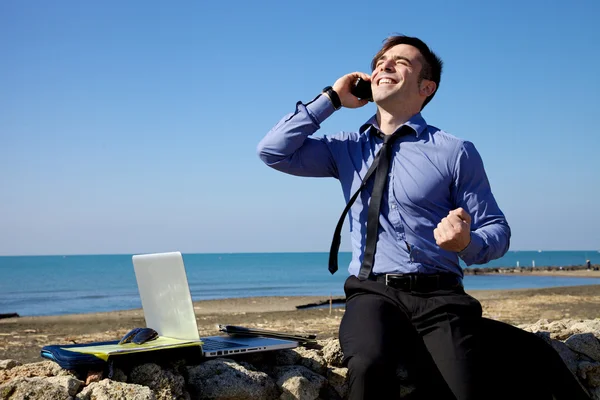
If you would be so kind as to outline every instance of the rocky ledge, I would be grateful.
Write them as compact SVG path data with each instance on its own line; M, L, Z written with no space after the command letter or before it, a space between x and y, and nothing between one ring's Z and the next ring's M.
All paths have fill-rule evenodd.
M172 360L161 364L147 363L136 365L114 365L109 372L89 373L86 377L62 369L55 363L47 361L22 365L16 360L0 360L0 400L28 399L53 400L59 399L90 400L126 399L137 400L210 399L214 400L277 399L327 400L344 399L347 393L346 368L341 367L342 355L337 339L320 340L314 348L302 348L226 358L213 359L191 365L181 360ZM553 346L593 399L600 400L600 319L592 320L563 320L551 322L544 320L519 327L541 336ZM404 393L410 393L413 389L408 381L404 388Z

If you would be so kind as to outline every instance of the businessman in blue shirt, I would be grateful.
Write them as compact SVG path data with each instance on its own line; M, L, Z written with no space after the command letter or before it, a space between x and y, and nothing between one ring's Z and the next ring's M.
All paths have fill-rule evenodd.
M503 256L509 247L510 229L492 193L481 158L474 145L427 123L420 112L434 96L440 84L442 60L420 39L404 36L394 36L387 39L372 61L370 75L360 72L346 74L307 104L298 103L294 112L282 118L258 145L258 154L267 165L283 172L299 176L332 177L339 180L347 203L360 190L348 213L351 233L352 258L345 287L347 302L339 333L340 342L349 371L349 399L380 399L397 398L400 390L397 377L403 366L417 381L417 387L423 398L443 398L472 399L485 398L478 386L478 348L481 313L481 303L464 292L459 257L468 265L484 263ZM318 137L313 136L325 119L341 108L360 108L369 102L350 93L357 78L369 81L377 113L356 131ZM376 195L372 178L365 179L371 167L382 158L384 142L389 149L390 159L385 172L383 192ZM375 197L381 204L374 218L369 218L369 210ZM377 238L369 240L369 225Z

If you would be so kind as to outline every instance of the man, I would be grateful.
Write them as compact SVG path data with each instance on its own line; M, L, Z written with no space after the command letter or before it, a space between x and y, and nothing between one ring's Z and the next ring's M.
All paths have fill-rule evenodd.
M349 211L353 254L345 287L347 303L339 334L340 342L349 370L349 399L377 399L398 398L399 389L397 376L402 374L401 367L406 366L423 398L449 398L466 399L485 398L479 391L477 383L478 342L481 314L480 303L464 292L459 257L468 265L484 263L504 255L509 246L510 229L492 194L481 158L472 143L462 140L426 123L420 112L434 96L440 84L442 62L420 39L404 36L394 36L387 39L372 61L372 75L357 72L344 75L307 105L298 102L295 113L286 116L268 133L258 146L259 157L269 166L292 175L338 178L348 203L355 192L361 191ZM358 132L343 132L333 136L313 137L322 122L339 108L362 108L368 101L352 95L351 90L358 77L370 81L377 112ZM335 244L332 248L334 264L337 250ZM333 273L336 267L330 261L330 268Z

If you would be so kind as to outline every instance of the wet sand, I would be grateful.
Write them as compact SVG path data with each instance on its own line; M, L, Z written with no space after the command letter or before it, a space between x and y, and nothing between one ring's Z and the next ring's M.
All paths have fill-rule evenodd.
M300 333L316 333L319 338L336 337L340 321L344 312L343 304L334 306L330 312L329 307L320 308L296 309L297 306L329 301L327 296L307 296L303 297L259 297L202 301L194 303L200 335L218 335L217 324L229 324ZM112 340L118 339L133 327L145 326L142 309L113 312L52 316L27 317L0 319L0 360L12 358L24 362L41 361L39 354L42 346L50 344L65 344ZM541 319L555 320L565 318L600 319L600 285L536 289L468 291L482 303L484 316L515 324L532 323Z

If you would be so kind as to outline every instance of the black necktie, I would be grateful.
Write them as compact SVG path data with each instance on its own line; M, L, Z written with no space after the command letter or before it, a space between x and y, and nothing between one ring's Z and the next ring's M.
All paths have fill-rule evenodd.
M393 143L396 139L413 131L413 129L405 125L392 135L383 135L383 144L380 150L364 178L361 185L349 201L344 209L336 227L330 251L329 262L329 271L333 274L338 270L338 254L341 241L341 231L346 215L359 194L364 188L372 174L376 171L374 183L368 210L366 243L364 255L359 275L359 279L363 280L367 279L372 271L378 236L380 209L391 160L391 148Z

